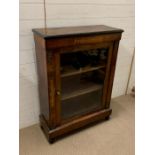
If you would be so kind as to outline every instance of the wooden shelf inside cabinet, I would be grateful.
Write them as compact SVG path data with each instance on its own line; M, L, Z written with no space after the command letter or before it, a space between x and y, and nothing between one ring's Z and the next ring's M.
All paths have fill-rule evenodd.
M35 44L37 69L38 73L40 108L40 125L49 142L53 142L54 139L89 124L108 118L111 114L112 110L110 107L111 95L118 49L123 30L103 25L94 25L90 26L63 27L59 28L45 28L33 29Z
M62 90L62 100L66 100L71 98L78 97L78 96L93 92L99 90L103 89L102 88L102 85L98 84L90 83L91 82L86 83L85 81L85 84L82 84L73 86L73 85L67 89L67 87L62 88L65 90Z
M101 69L106 67L106 63L103 64L99 66L95 66L91 67L93 66L88 66L81 68L78 70L77 71L74 67L70 66L64 66L63 68L63 72L62 70L61 75L62 79L63 77L67 77L70 76L84 73L97 70Z

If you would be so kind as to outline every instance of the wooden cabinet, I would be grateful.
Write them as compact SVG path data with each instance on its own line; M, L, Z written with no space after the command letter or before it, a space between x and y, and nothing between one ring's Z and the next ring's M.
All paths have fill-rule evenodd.
M119 43L123 30L102 25L97 26L86 26L74 27L33 29L35 44L37 63L39 86L40 108L40 123L43 130L49 141L52 142L56 138L69 132L100 120L108 119L112 111L110 104L113 81Z

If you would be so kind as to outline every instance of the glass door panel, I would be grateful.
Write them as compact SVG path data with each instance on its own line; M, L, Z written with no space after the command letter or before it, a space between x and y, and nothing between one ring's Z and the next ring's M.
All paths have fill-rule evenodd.
M103 99L102 95L103 91L105 72L106 68L107 56L108 49L97 49L95 50L84 51L72 52L62 53L60 57L61 67L61 72L60 70L61 76L61 115L62 119L66 119L77 116L83 115L94 111L102 108L103 106L102 99Z

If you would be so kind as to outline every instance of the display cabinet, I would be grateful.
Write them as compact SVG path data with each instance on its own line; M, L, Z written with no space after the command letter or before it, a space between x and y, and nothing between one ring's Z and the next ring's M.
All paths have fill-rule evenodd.
M37 63L39 89L40 105L40 124L50 143L51 142L58 137L97 121L108 119L112 111L110 107L111 94L112 90L117 55L119 43L123 30L102 25L96 26L84 26L74 27L52 28L47 28L33 29L35 44Z

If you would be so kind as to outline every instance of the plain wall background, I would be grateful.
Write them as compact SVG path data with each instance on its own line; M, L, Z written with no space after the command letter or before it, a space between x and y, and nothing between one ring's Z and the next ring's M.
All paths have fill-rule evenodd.
M92 25L103 24L124 29L122 40L120 42L116 69L114 83L113 88L112 97L120 96L125 94L131 63L132 58L134 50L134 0L77 0L46 0L47 27L73 26L84 25ZM20 0L20 46L20 50L19 54L20 58L19 62L20 64L20 88L19 111L20 117L19 121L20 128L26 127L36 123L38 123L39 107L38 91L36 65L35 54L33 37L32 28L44 27L44 5L43 0ZM134 66L129 84L128 93L130 89L134 85Z

